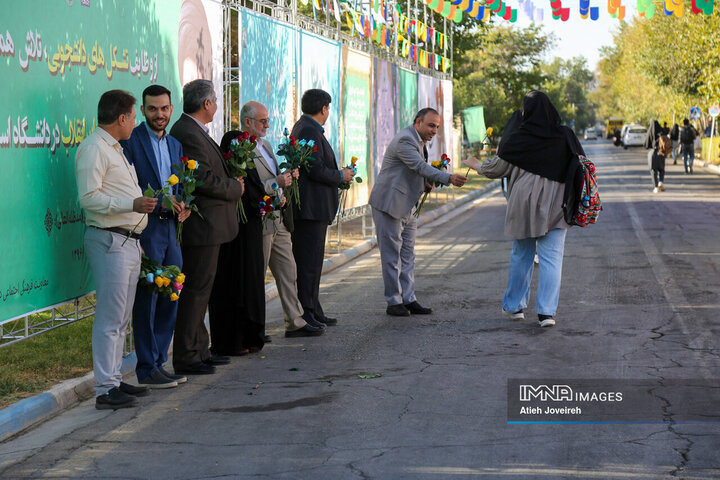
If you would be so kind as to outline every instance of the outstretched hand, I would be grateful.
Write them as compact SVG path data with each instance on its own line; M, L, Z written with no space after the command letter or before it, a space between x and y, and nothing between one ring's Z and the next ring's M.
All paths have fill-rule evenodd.
M473 156L468 156L467 158L463 160L463 163L470 168L471 168L477 171L480 167L481 163L478 159Z

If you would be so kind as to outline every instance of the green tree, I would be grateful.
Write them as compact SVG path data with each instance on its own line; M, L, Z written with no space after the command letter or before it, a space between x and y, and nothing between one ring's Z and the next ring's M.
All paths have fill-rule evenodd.
M580 56L565 60L557 57L551 62L543 66L542 70L545 80L541 88L550 98L565 122L574 120L577 131L584 130L586 126L594 123L596 116L594 103L589 99L589 89L595 80L594 75L588 68L586 59Z
M465 108L480 105L484 107L486 124L493 127L497 130L503 127L514 110L521 106L524 95L530 90L541 87L545 80L542 70L542 58L555 42L554 36L544 34L539 26L535 25L520 29L505 25L499 25L485 30L471 30L465 34L459 49L454 50L454 110L458 112Z

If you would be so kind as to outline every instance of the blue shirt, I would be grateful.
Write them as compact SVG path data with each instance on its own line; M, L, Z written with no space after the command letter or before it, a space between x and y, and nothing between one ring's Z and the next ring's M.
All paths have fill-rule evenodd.
M167 138L167 132L160 138L145 122L145 126L148 132L151 145L154 153L161 179L161 185L164 185L172 174L169 148Z

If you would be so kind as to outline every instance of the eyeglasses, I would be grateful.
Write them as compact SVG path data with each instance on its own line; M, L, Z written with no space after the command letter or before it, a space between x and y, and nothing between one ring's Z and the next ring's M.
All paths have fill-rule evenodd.
M253 118L251 119L261 123L264 126L269 126L269 119L265 118L263 119L259 119Z

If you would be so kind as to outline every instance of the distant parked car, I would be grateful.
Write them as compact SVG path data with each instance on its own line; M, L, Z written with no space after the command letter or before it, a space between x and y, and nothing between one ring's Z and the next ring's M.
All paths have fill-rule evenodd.
M596 140L597 138L597 133L596 128L593 127L586 129L584 133L584 140Z
M648 129L640 125L628 125L622 136L622 140L623 148L626 149L632 146L642 146L644 143L645 137Z

